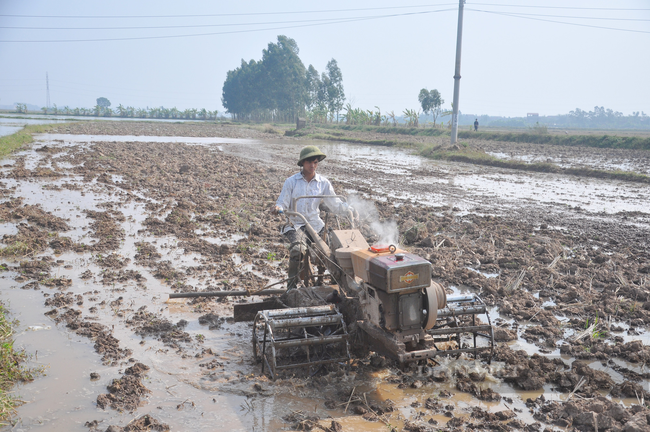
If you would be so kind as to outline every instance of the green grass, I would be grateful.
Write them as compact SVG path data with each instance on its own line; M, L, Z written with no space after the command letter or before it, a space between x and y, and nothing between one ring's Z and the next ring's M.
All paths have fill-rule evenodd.
M417 136L432 136L449 135L449 131L443 129L430 127L426 128L386 126L362 125L330 124L314 124L310 126L325 129L338 129L347 131L370 132L386 134L391 134Z
M612 171L608 171L585 168L563 168L551 163L527 163L523 162L499 159L481 151L473 150L466 144L461 143L456 149L449 149L438 145L430 146L423 146L420 151L421 155L432 159L454 161L512 169L537 172L559 173L585 177L604 178L646 183L650 183L650 177L646 175L632 172L618 170Z
M9 257L23 257L35 251L26 243L21 241L17 241L11 244L6 247L0 249L0 256Z
M581 146L601 148L616 148L650 150L650 137L646 137L601 135L562 135L546 133L544 125L531 127L529 132L478 132L463 130L458 130L458 139L464 139L473 138L494 141L557 145L562 146ZM426 128L362 125L330 124L309 124L310 128L328 130L327 135L339 135L335 130L345 131L368 132L384 134L415 136L439 136L444 135L449 136L450 130L438 128ZM394 143L394 141L384 141L388 143ZM354 142L363 142L361 139Z
M626 137L605 135L564 135L512 132L478 132L458 131L458 138L470 138L495 141L543 144L566 146L580 146L602 148L614 148L633 149L650 150L650 137L638 137L630 136Z
M21 130L11 135L0 137L0 158L7 156L9 154L34 141L32 134L37 133L43 133L47 132L53 128L63 125L61 122L57 124L27 125Z
M12 339L14 322L9 321L6 316L6 310L0 301L0 425L7 425L15 412L15 408L21 405L21 401L12 396L9 392L16 383L32 381L39 372L22 366L27 356L24 351L15 351L13 345Z
M372 145L386 146L407 145L410 143L406 142L391 140L376 140L366 139L347 137L336 134L310 134L309 137L313 139L336 141L348 142L353 143L358 143Z

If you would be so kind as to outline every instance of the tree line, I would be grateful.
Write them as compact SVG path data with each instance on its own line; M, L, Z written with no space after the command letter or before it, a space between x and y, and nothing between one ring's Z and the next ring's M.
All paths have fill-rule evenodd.
M242 59L240 67L229 71L222 90L222 104L235 120L245 120L283 122L293 122L297 116L309 116L311 120L319 122L337 120L345 100L342 73L335 59L331 59L327 64L326 71L320 74L312 64L306 69L299 56L299 49L294 39L279 34L276 43L269 43L262 53L262 59L258 61L252 59L248 62Z
M541 116L532 118L522 117L513 117L509 118L483 115L477 116L481 124L486 126L501 127L521 127L526 128L537 122L550 128L603 129L650 129L650 116L642 111L633 112L630 116L609 108L595 106L593 111L589 111L578 108L566 114L547 116ZM472 119L459 119L468 121Z
M190 108L184 110L180 110L175 107L171 108L159 107L135 108L131 106L124 106L121 104L114 108L110 108L111 104L109 100L105 97L101 97L96 100L96 105L92 108L71 108L67 106L61 108L54 104L51 108L42 107L43 114L85 116L104 117L141 118L172 119L203 120L216 120L218 115L218 110L211 111L204 108L200 109ZM27 113L27 104L16 104L16 113Z

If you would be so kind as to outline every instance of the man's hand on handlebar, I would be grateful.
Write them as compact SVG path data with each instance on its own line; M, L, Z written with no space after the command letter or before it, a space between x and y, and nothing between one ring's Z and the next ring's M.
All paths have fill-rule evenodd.
M276 205L275 205L273 209L272 210L273 214L283 214L284 212L284 210L280 207Z

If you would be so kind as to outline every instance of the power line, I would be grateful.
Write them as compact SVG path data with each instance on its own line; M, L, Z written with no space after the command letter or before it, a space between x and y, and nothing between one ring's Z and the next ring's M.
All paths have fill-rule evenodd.
M184 18L207 17L249 16L260 15L279 15L298 14L321 13L346 12L381 10L397 9L418 8L446 6L453 6L457 3L443 3L441 4L413 5L409 6L378 7L370 8L337 9L327 10L297 11L269 12L232 13L224 14L201 14L179 15L134 15L104 16L90 15L85 16L77 15L34 15L0 14L0 17L40 18L91 19L105 19L150 18Z
M650 34L650 31L627 29L616 28L576 23L567 22L533 17L515 13L500 12L483 10L475 9L468 8L468 10L484 13L506 16L517 18L539 21L546 22L556 23L575 26L592 28L612 30L618 31L638 33Z
M34 79L26 78L0 78L0 81L40 81L42 80L39 78L32 78Z
M132 26L110 27L43 27L21 26L0 26L0 28L7 29L32 30L130 30L135 29L139 30L150 29L198 28L213 27L247 26L254 25L269 25L282 24L303 23L318 22L325 23L331 21L337 21L343 19L361 19L374 18L369 16L363 17L330 18L307 20L281 21L267 22L238 23L218 24L175 25L159 26ZM643 22L650 21L650 19L634 18L593 17L558 15L524 13L512 13L514 14L524 16L550 17L575 19L596 20L627 21L639 21ZM376 18L397 16L399 15L390 15L376 16ZM490 11L496 13L506 13L508 12Z
M592 7L582 7L560 6L521 5L505 4L483 3L472 3L472 5L485 6L509 7L522 8L528 8L551 9L559 9L582 10L596 10L619 11L650 11L650 8L614 8Z
M385 15L363 17L357 18L343 18L332 21L326 22L303 24L292 26L273 27L261 29L235 30L231 31L193 34L157 36L125 37L115 38L79 39L62 39L56 40L52 39L42 40L0 40L0 42L13 43L49 43L72 42L91 42L114 41L142 40L180 38L208 36L257 32L273 30L281 30L306 27L327 25L371 20L378 19L427 14L450 11L454 11L456 8L445 9L437 10Z
M422 8L446 6L454 6L458 3L438 3L432 4L385 7L338 9L298 11L264 12L233 13L219 14L151 15L109 15L105 16L91 15L34 15L12 14L0 14L0 17L29 18L43 18L54 19L58 18L67 19L128 19L151 18L192 18L245 16L307 14L363 11L384 10L416 8ZM489 6L519 8L550 9L581 10L626 11L650 11L650 8L623 8L589 7L555 6L539 5L521 5L507 4L485 3L472 3L472 5L481 6Z
M343 19L349 20L358 19L378 18L398 16L394 14L392 15L386 15L339 18L328 18L308 20L281 21L269 22L238 23L220 24L177 25L161 26L134 26L112 27L39 27L14 26L0 26L0 28L9 29L40 30L119 30L142 29L162 29L185 28L225 27L234 26L267 25L302 23L310 23L315 22L326 23L332 21L337 21ZM429 13L427 12L419 12L422 13Z
M601 17L596 17L574 16L560 15L538 14L514 12L512 14L519 16L528 16L547 17L564 18L573 19L596 20L626 21L633 21L640 22L638 21L645 22L650 21L650 19L632 18L623 18ZM497 13L506 13L508 12L503 12L491 11Z

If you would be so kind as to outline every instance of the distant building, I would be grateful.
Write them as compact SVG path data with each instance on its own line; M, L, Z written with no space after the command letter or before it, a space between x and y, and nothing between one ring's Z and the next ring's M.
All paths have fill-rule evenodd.
M526 123L537 123L539 120L539 113L527 113Z

